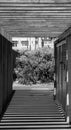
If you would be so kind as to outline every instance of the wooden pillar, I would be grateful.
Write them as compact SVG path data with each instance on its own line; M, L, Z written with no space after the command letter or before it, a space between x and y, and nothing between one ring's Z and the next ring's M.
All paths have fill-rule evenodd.
M8 90L7 86L8 88L7 83L7 42L6 38L2 37L3 51L3 103L4 107L7 101L7 91Z
M13 77L13 59L12 48L12 44L10 42L10 82L11 80L10 85L10 90L12 94L12 89Z
M54 77L54 101L56 98L56 85L57 87L56 83L56 79L57 67L57 53L56 44L54 44L54 56L55 62L55 66L54 70L55 68Z
M12 83L11 79L12 75L11 77L12 73L11 68L12 67L11 64L11 45L9 41L8 42L8 48L6 49L8 49L7 53L8 59L7 63L8 61L8 75L7 73L8 77L8 99L11 94L12 92L12 85L11 81Z
M3 69L2 62L2 57L3 59L2 54L2 36L0 34L0 116L2 112L3 100L3 81L2 83L3 79L3 74L2 69L3 71L2 67Z

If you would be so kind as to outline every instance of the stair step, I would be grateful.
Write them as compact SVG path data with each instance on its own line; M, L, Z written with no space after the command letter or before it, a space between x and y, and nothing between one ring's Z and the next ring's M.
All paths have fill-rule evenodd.
M5 125L7 126L4 125L0 126L0 129L5 129L3 128L7 129L5 128L9 129L11 128L16 129L14 128L18 129L20 128L21 129L57 129L57 130L63 128L65 129L64 130L67 128L71 128L71 126L69 125L64 125L66 124L62 125L58 125L54 124L56 125L41 125L43 126L39 125L25 125L27 126L23 125L14 125L16 126L12 125ZM62 129L62 130L63 130L63 129Z
M52 130L71 130L71 128L67 127L65 128L34 128L34 130L49 130L47 129ZM1 128L1 130L23 130L23 129L23 128L17 128L18 129L14 128ZM25 129L25 127L24 130L28 130L30 129L28 128ZM33 128L29 128L31 129L29 130L33 130Z
M41 122L39 121L44 122L63 122L64 121L65 123L65 119L43 119L41 120L42 119L37 120L39 119L34 120L36 119L32 120L34 119L29 120L27 119L28 120L19 118L18 119L14 118L16 119L2 119L1 122Z
M69 123L65 122L43 122L39 121L41 122L1 122L0 125L65 125Z
M54 119L58 120L62 120L60 119L65 120L65 118L63 117L58 118L60 117L29 117L17 116L12 117L14 116L11 117L4 117L1 119L7 119L5 120L10 119L21 119L34 120L53 120L51 119L56 120Z
M18 111L15 110L13 114L13 116L16 112L16 115L19 114L23 115L22 114L22 113L28 115L30 114L33 115L35 114L36 116L37 114L42 115L47 114L47 116L64 116L66 114L62 113L45 113L44 111L44 113L40 111L39 112L31 111L33 110L29 111L24 111L26 112L22 111L16 110ZM7 112L6 114L8 114ZM12 111L11 112L12 114Z
M31 115L27 114L29 115L17 114L12 114L8 115L10 114L6 114L2 117L7 117L5 116L10 117L10 116L13 117L17 116L30 118L32 117L35 118L46 118L51 117L49 118L53 117L51 118L56 117L54 118L58 117L61 118L59 117L64 117L66 116L62 116L56 115L55 116L49 115L51 116L47 115L48 116L44 115Z
M29 114L25 115L24 116L21 112L21 114L18 114L14 113L16 114L6 114L2 117L22 117L26 118L24 117L29 118L33 118L31 117L36 118L65 118L64 114L63 116L61 115L55 115L57 114L51 115L53 114L49 115L44 115L46 116L42 115L36 115L38 114L34 115L33 114L31 115L27 115Z
M0 129L5 130L3 129L8 130L30 130L28 129L33 130L33 129L38 130L43 130L48 129L53 130L57 129L56 130L62 129L62 130L64 129L65 130L70 128L70 125L66 122L65 121L65 116L63 111L61 107L62 106L57 105L55 101L53 99L53 95L49 92L45 94L44 92L44 94L40 92L40 94L38 93L39 94L34 93L30 93L29 91L25 93L25 91L16 91L12 99L10 104L7 109L0 123Z

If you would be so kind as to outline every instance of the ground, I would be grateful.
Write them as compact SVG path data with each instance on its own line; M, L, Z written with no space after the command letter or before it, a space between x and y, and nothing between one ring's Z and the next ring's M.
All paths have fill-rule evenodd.
M53 82L46 84L48 83L39 84L27 85L19 84L17 81L13 83L13 90L23 89L27 90L25 89L29 89L30 91L30 89L35 90L53 90L54 86L54 83Z

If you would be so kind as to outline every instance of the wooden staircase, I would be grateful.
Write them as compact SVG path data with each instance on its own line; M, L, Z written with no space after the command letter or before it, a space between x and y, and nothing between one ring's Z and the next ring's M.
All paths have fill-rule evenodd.
M57 104L53 99L53 91L38 91L22 90L17 90L14 95L5 113L4 114L0 123L0 129L10 130L14 129L12 130L18 130L19 128L19 130L23 129L21 130L27 129L27 130L31 129L34 130L32 129L39 130L37 129L41 130L40 129L46 130L49 129L53 130L54 129L58 129L56 130L61 129L63 130L68 129L68 130L70 129L70 125L65 121L65 116L61 107L58 105Z

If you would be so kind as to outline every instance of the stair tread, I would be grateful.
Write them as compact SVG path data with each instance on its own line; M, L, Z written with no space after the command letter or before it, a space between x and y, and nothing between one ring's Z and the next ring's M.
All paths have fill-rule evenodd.
M51 122L49 121L53 122L57 121L55 122L60 122L64 121L65 123L65 120L60 120L62 119L58 120L60 119L54 120L56 119L51 120L53 119L49 120L27 120L23 119L25 120L21 119L12 119L14 120L11 119L7 120L9 119L3 120L5 119L1 120L1 122L41 122L39 121L44 122Z
M18 125L29 125L27 124L32 125L41 125L39 124L44 125L58 125L56 124L60 125L65 124L69 124L66 122L43 122L39 121L41 122L1 122L0 125L4 125L2 124L7 125L11 125L9 124Z
M28 129L33 128L40 128L40 129L44 128L42 129L47 128L71 128L71 126L69 125L46 125L40 126L42 125L36 126L38 125L34 126L36 125L29 126L28 124L28 126L20 125L15 126L13 125L10 126L6 125L8 126L2 125L4 126L0 126L0 130L2 128L30 128Z

